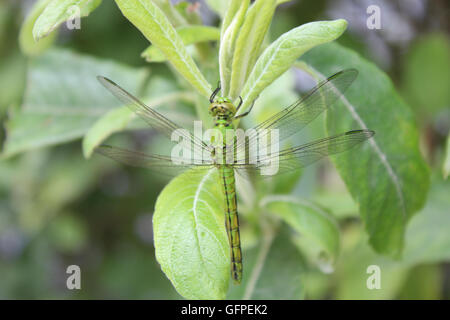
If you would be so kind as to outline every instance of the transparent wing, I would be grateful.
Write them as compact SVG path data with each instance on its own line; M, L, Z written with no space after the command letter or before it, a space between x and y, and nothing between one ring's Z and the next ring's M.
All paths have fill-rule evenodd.
M132 166L150 169L156 172L171 175L176 175L188 169L194 168L199 169L209 169L215 166L212 163L204 161L200 163L183 163L183 158L176 158L158 155L149 155L142 153L125 149L104 145L103 145L96 148L95 152L105 156L121 163Z
M279 138L278 141L281 142L287 138L300 131L309 123L325 110L333 105L343 94L357 76L358 72L356 69L349 69L338 72L327 79L321 82L307 93L304 97L296 102L253 128L245 142L245 146L248 150L249 145L255 143L256 139L268 139L267 147L269 148L271 144L270 139L270 131L274 129L278 129ZM242 144L237 146L242 148Z
M289 148L280 151L278 154L268 155L264 157L259 157L255 164L236 164L232 166L237 169L245 169L250 172L259 171L271 164L278 168L275 174L281 174L307 166L321 159L326 156L340 153L352 148L373 136L375 132L371 130L353 130L341 134L314 141L297 147Z
M96 77L102 85L135 113L150 125L153 129L157 130L165 135L170 139L171 139L172 134L176 129L178 134L186 139L196 146L200 148L199 150L206 150L211 151L207 144L200 139L196 137L186 129L179 126L153 109L146 105L134 96L109 79L101 76Z

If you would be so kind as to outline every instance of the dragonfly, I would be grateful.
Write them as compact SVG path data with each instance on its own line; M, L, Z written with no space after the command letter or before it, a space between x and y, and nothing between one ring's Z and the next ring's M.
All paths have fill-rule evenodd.
M278 168L277 174L286 173L309 165L329 155L337 154L348 150L371 138L376 133L372 130L366 129L353 130L293 147L285 148L274 154L270 153L258 154L253 161L226 161L229 152L216 152L217 149L226 149L225 142L212 139L207 141L195 136L189 130L178 130L183 128L144 103L111 80L98 75L100 83L154 129L171 139L172 131L177 130L195 147L211 156L203 161L194 161L190 163L174 161L174 157L143 153L106 145L102 145L96 148L96 152L112 159L128 165L156 170L176 168L182 171L187 169L202 170L217 170L224 199L225 217L225 224L230 250L231 276L235 283L239 284L242 279L243 269L236 190L236 173L243 172L254 172L263 168L277 156ZM256 138L260 139L273 130L277 130L279 143L300 131L320 114L338 101L357 76L358 71L354 69L347 69L336 73L319 83L301 98L289 106L270 117L253 128L253 135L235 144L231 150L235 151L239 148L246 150L252 147ZM214 118L214 126L224 137L229 130L235 130L235 120L245 117L252 111L254 101L248 111L238 114L242 103L242 97L237 107L228 98L219 96L220 83L210 96L209 114ZM269 146L273 143L268 138Z

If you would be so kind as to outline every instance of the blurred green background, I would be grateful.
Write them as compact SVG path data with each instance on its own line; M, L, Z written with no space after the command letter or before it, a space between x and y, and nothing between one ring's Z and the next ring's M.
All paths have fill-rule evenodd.
M449 299L450 291L450 182L444 179L442 171L450 122L450 5L448 1L383 1L319 0L315 1L293 1L279 6L270 30L272 40L294 27L310 21L343 18L349 21L348 30L338 41L363 55L388 73L403 97L414 111L421 134L421 150L432 170L432 185L425 208L411 222L407 234L406 261L396 262L376 255L368 245L357 210L339 177L330 163L326 161L305 170L302 186L296 190L333 209L342 230L342 251L334 273L327 274L313 268L307 270L305 299L356 299L365 298L404 299ZM143 170L123 166L97 156L87 160L83 156L80 139L73 139L70 143L49 147L34 148L0 160L0 299L104 298L171 299L180 298L160 269L155 259L152 238L152 213L157 196L168 180ZM149 64L139 56L149 43L121 14L113 1L103 1L99 8L81 22L81 30L67 30L65 26L61 27L54 46L78 53L112 61L131 67L127 72L143 72L144 86L141 91L155 98L180 87L165 64ZM9 127L8 118L23 106L27 86L36 57L24 55L19 46L19 30L34 1L1 0L0 6L0 141L4 141ZM165 143L153 134L140 130L113 136L124 145L140 146L151 141L151 149L162 149ZM369 291L365 286L366 267L373 264L383 265L382 290ZM367 30L365 9L371 4L379 4L382 10L382 30L373 33ZM73 264L80 265L82 272L82 290L67 290L66 285L66 267ZM168 102L165 107L173 119L195 116L195 111L188 102L180 106ZM214 25L218 23L218 17L202 3L200 9L204 23ZM449 232L430 240L434 229L446 227ZM427 255L428 245L439 247L440 255ZM295 78L297 88L302 89L302 80L301 76ZM107 91L96 93L106 97ZM419 248L422 255L413 254ZM72 86L78 86L76 77ZM70 97L70 92L60 93Z

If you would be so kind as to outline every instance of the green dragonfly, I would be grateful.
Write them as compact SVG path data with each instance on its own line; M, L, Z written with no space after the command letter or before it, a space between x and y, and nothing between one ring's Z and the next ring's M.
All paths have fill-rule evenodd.
M247 139L241 140L235 143L232 148L228 148L225 142L211 138L210 141L205 141L179 126L142 102L109 79L99 76L98 80L114 95L151 126L171 139L172 133L176 130L197 149L211 156L205 159L188 163L168 156L151 155L105 145L98 147L96 152L123 163L138 167L161 170L170 169L183 170L196 168L190 171L218 170L221 185L225 201L225 224L230 247L231 265L231 275L235 283L241 283L243 269L241 252L235 181L235 172L250 172L263 169L268 163L276 158L278 167L277 173L284 173L304 167L328 155L336 154L347 150L370 138L375 134L373 130L353 130L298 146L284 149L274 153L256 154L253 161L238 159L229 162L229 153L239 149L248 150L255 144L255 138L259 141L269 135L272 130L277 130L278 138L276 142L281 142L301 130L321 113L339 100L341 96L354 80L358 73L354 68L338 72L321 82L296 102L257 125ZM253 104L246 113L237 114L242 103L242 97L237 107L227 98L218 96L220 85L210 96L209 112L214 119L215 128L224 136L231 130L235 130L234 121L249 114ZM266 139L267 147L272 146L274 141Z

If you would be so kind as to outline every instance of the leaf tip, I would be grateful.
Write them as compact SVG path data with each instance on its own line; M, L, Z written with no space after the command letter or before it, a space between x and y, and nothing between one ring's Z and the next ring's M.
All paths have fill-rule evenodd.
M36 43L37 42L43 37L33 29L32 33L33 39Z
M345 31L348 25L348 23L346 19L336 19L338 20L334 20L333 22L337 28L342 29L340 30Z

